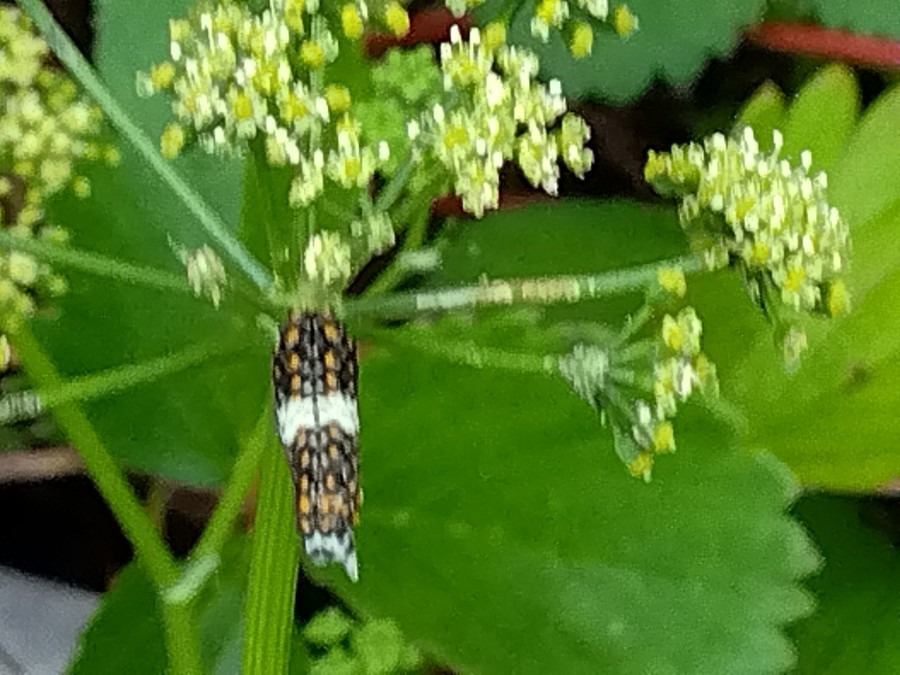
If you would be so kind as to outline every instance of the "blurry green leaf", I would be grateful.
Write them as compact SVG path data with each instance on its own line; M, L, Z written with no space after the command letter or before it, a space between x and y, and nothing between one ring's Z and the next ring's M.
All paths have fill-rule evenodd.
M166 659L163 626L157 606L157 596L150 582L138 567L131 565L120 573L112 589L104 595L99 606L79 639L77 650L68 668L71 675L88 675L129 673L133 675L157 675L166 671Z
M158 675L166 671L166 657L163 627L156 591L139 567L132 564L118 575L111 590L104 595L99 606L79 639L78 647L68 670L73 675L94 675L103 674ZM243 584L247 567L247 548L245 540L232 540L227 546L220 569L195 601L199 620L202 653L209 672L224 675L238 672Z
M63 375L70 377L158 357L204 341L240 352L236 357L211 359L206 364L85 406L92 421L111 452L134 467L191 482L214 482L226 477L235 448L235 436L250 429L268 397L269 338L256 327L256 311L237 296L238 273L231 272L232 286L226 290L224 303L218 312L207 302L192 297L121 284L76 273L68 273L71 291L57 302L58 312L35 321L32 329ZM168 238L190 247L203 241L198 227L166 193L129 149L125 149L119 168L91 167L85 172L93 184L93 198L83 200L68 197L50 206L49 217L71 231L73 246L98 251L123 260L185 274Z
M799 657L797 672L819 675L836 675L844 673L867 673L873 675L895 673L900 659L900 555L885 537L868 529L858 517L859 502L848 498L822 496L803 499L796 511L822 548L826 562L824 571L809 583L817 597L817 612L792 628Z
M405 348L394 351L381 346L361 362L362 465L365 499L358 534L360 582L351 585L335 570L309 572L330 582L364 616L392 616L407 637L455 668L485 672L756 672L787 667L792 653L778 627L808 610L808 598L795 583L817 560L801 531L783 513L789 483L772 461L737 448L729 430L696 410L675 421L679 454L660 460L651 485L628 478L594 412L555 378L454 366ZM444 267L431 284L471 282L486 271L497 277L609 269L683 253L684 242L672 210L619 203L561 202L490 215L479 222L459 222L442 244ZM503 328L504 315L478 312L468 323L468 336L480 344L521 340L522 322ZM458 339L468 319L458 316L431 326L402 329L412 343L426 330L434 340ZM591 303L548 318L603 318L613 303Z
M838 28L846 28L859 33L869 33L891 37L900 38L900 14L895 0L807 0L819 19L826 25Z
M805 83L791 106L782 129L785 139L784 154L796 161L804 149L812 152L812 171L830 170L846 144L848 138L855 126L859 105L859 93L856 81L851 71L844 65L830 65L821 69Z
M783 128L786 114L786 106L783 92L773 83L768 81L759 87L743 106L737 116L737 125L748 125L754 129L755 136L762 149L772 149L772 135L774 130Z
M560 78L566 96L575 98L593 95L621 102L635 98L656 78L676 84L686 84L696 77L710 58L725 54L733 49L743 28L760 18L764 4L763 0L715 0L691 6L666 0L631 0L626 4L639 17L640 29L627 39L620 38L608 26L595 24L592 54L584 59L573 59L558 30L553 32L547 45L530 35L530 25L535 2L520 0L521 7L515 17L508 36L511 43L525 45L537 52L541 58L541 76ZM476 13L476 18L481 26L491 20L506 3L493 1Z
M804 534L783 512L793 489L780 468L763 455L751 455L737 448L728 429L695 411L678 420L679 453L660 462L651 485L627 477L594 413L557 379L452 366L420 356L378 349L363 361L360 400L365 501L358 533L360 583L350 584L335 570L313 573L329 580L364 615L393 617L406 635L455 668L485 672L760 672L787 667L792 653L779 627L809 610L808 599L796 583L817 561Z
M867 109L843 153L841 159L829 174L829 194L854 228L854 236L872 218L900 198L900 144L897 133L897 124L900 117L900 86L895 86L882 95Z
M314 616L303 629L303 637L315 645L327 646L335 644L344 638L352 628L352 620L337 607L330 607Z
M364 665L364 671L372 675L394 673L400 669L404 650L404 638L396 624L392 620L377 619L365 623L352 634L352 645L354 652L360 659Z

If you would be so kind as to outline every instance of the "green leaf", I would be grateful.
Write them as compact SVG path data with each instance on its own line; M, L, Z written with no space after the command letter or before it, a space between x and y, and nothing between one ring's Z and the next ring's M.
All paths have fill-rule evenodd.
M796 161L803 149L811 151L813 160L812 171L830 170L839 156L856 124L860 96L855 78L849 69L842 65L831 65L822 68L805 83L791 106L782 129L785 139L784 154Z
M57 303L57 312L35 321L33 330L64 376L72 377L132 363L141 363L192 345L207 344L240 352L242 357L210 358L203 366L136 387L111 399L97 401L85 406L95 428L116 457L137 468L187 481L208 483L225 479L235 450L235 437L251 428L262 402L267 399L269 339L256 325L256 309L240 298L240 277L235 272L220 311L197 298L135 285L113 284L104 279L75 272L67 274L72 289ZM138 264L184 274L180 262L170 246L169 238L189 247L204 242L196 224L142 166L139 160L126 148L119 168L90 167L86 172L92 183L94 197L84 200L65 198L50 206L51 221L65 226L72 234L72 245Z
M138 567L130 565L118 575L111 590L104 594L98 607L79 639L77 649L69 666L70 675L88 675L129 673L133 675L157 675L166 671L166 657L163 622L161 616L158 596L152 584ZM196 600L202 650L207 672L224 675L238 672L243 590L246 575L249 549L246 540L229 541L225 549L220 567Z
M874 675L895 673L900 658L900 555L886 537L869 529L859 518L860 502L848 498L819 496L805 499L798 505L797 512L823 549L826 561L824 571L809 584L817 597L817 612L794 627L791 632L796 642L799 659L797 673L821 675L862 672Z
M697 76L709 58L725 54L733 49L743 28L760 18L764 4L763 0L711 0L688 11L683 4L660 0L631 0L627 6L639 17L640 29L624 41L607 26L595 25L592 55L578 61L572 57L559 32L553 32L548 43L544 44L531 36L530 27L534 2L522 1L509 32L509 42L527 46L540 55L542 76L560 78L564 92L573 98L595 96L622 102L635 98L657 78L675 84L685 84ZM488 23L502 3L495 3L475 14L480 25Z
M791 484L770 459L738 450L728 429L697 412L680 421L679 454L660 464L653 484L628 479L593 411L556 379L451 366L419 356L379 349L362 363L361 408L365 502L358 534L362 579L353 586L332 569L322 573L364 615L393 617L406 635L455 668L485 672L759 672L787 667L792 654L778 627L809 610L808 599L794 582L810 570L816 559L802 531L783 514Z
M897 4L892 0L855 0L851 3L846 0L807 0L817 15L821 22L829 26L849 29L854 32L875 34L889 37L900 38L900 14L897 10Z
M840 161L829 174L830 182L829 194L853 227L854 236L877 214L888 207L900 197L900 145L897 141L897 121L900 117L900 86L895 86L882 95L866 111L843 153Z
M783 514L791 483L766 455L750 455L736 446L730 430L695 410L676 422L679 453L660 462L651 485L628 478L594 412L556 378L454 366L412 350L377 347L361 362L360 405L364 504L357 538L361 581L353 586L336 570L306 569L334 587L365 616L394 618L405 636L457 669L484 672L756 672L787 667L792 655L778 628L808 610L808 599L796 584L817 560L802 532ZM629 204L574 203L542 205L459 224L443 244L444 266L435 284L470 282L486 270L497 276L601 270L670 255L684 245L672 211ZM503 315L486 320L480 311L469 324L469 337L478 343L521 339L520 323L503 329ZM463 318L424 328L402 329L404 344L420 339L424 329L434 341L457 338ZM592 303L547 318L596 318L613 309Z
M768 81L759 87L742 107L737 116L737 124L741 126L751 126L754 130L755 136L762 149L767 150L772 148L772 135L774 130L779 130L783 129L786 112L786 105L783 93L779 87L772 82Z
M327 647L338 643L346 636L353 626L352 620L337 607L331 607L321 612L312 618L303 629L303 635L306 640L313 644Z

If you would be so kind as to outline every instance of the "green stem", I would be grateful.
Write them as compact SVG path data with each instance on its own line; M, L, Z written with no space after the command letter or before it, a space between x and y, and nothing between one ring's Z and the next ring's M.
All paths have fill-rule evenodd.
M259 496L253 539L245 615L246 619L242 655L242 674L247 675L282 675L288 672L295 586L298 567L299 547L295 527L294 488L281 450L271 433L261 458Z
M68 401L58 401L54 409L55 415L80 453L89 473L112 510L126 535L133 545L138 560L155 584L161 588L175 581L179 573L175 560L165 546L128 484L123 474L105 447L87 418L76 403ZM29 375L48 389L61 389L64 383L51 361L44 353L27 326L22 326L12 334L12 341Z
M161 605L164 625L166 645L168 660L166 672L175 675L198 675L205 672L199 648L199 640L198 627L193 607L189 604L182 604L163 601Z
M430 208L422 208L407 231L400 248L390 266L381 273L363 292L362 297L372 297L382 295L396 287L408 273L401 263L403 253L418 249L423 243L430 214Z
M374 207L375 211L385 211L390 209L400 196L403 190L406 186L412 173L413 167L413 162L411 157L407 157L385 186L380 190L375 202Z
M178 352L137 364L114 368L87 376L77 377L50 388L40 387L37 394L42 408L54 408L62 404L76 401L83 402L93 400L143 384L197 365L216 356L222 355L236 350L223 348L221 344L211 345L192 345Z
M155 289L192 294L192 290L184 276L154 269L133 265L102 255L52 244L38 240L20 238L5 232L0 232L0 249L18 250L58 266L69 268L104 278Z
M131 490L124 475L77 403L69 401L57 401L54 408L55 416L80 454L88 472L134 549L136 558L160 592L177 581L180 573L178 565L160 537L152 522ZM166 627L166 643L169 659L169 671L177 675L195 675L203 670L190 607L174 608L163 600L162 609ZM49 389L60 389L64 384L54 365L43 351L27 326L21 326L10 335L17 352L31 377Z
M486 281L477 285L352 299L347 299L344 304L345 316L352 318L373 314L383 316L407 315L427 311L446 311L462 308L519 303L531 303L544 304L566 302L571 303L605 297L643 289L656 283L658 269L678 267L686 273L702 270L702 261L692 255L680 258L594 275L545 277L541 278Z
M195 189L186 182L169 163L164 160L146 133L136 124L119 104L98 77L91 66L60 27L40 0L20 0L19 4L29 16L54 53L102 109L110 121L130 142L161 179L196 217L207 233L259 288L267 288L272 284L269 275L230 232L220 218Z
M238 514L244 499L252 483L264 451L268 446L273 427L271 411L266 410L248 438L244 439L240 442L240 450L234 465L231 476L221 496L217 507L210 519L198 543L191 554L192 561L210 555L218 555L230 534L234 521Z
M555 371L548 365L556 363L557 357L553 356L514 352L482 346L473 341L455 341L444 338L432 339L427 334L416 332L405 340L400 331L379 331L378 335L382 342L401 345L405 348L414 349L453 363L479 368L492 368L520 373L543 374Z

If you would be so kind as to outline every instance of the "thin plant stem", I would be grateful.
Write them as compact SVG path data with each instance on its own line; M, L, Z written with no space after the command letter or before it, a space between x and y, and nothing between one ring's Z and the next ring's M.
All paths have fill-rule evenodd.
M130 488L123 473L110 454L77 402L57 402L54 408L55 416L78 451L88 472L134 549L137 561L160 592L177 581L180 574L179 567L156 530L153 523ZM190 606L176 606L166 602L161 602L165 626L169 671L175 675L194 675L203 671L196 634L196 627ZM54 365L44 352L27 326L23 325L11 332L12 343L30 375L49 389L58 389L64 384Z
M404 239L391 265L378 276L363 292L363 297L374 297L390 291L406 276L407 272L400 263L403 253L418 249L423 243L431 209L423 208L416 215L405 235Z
M411 157L407 157L385 186L380 190L375 202L374 207L376 211L385 211L390 209L400 196L407 184L411 175L414 164Z
M210 519L198 543L190 555L192 560L219 553L227 540L245 497L252 483L264 451L269 445L273 427L271 411L265 410L249 437L240 442L240 449L228 482L219 500L218 505Z
M564 276L537 278L485 281L477 285L425 291L419 291L345 300L343 307L344 315L351 318L368 315L388 316L405 315L429 311L447 311L463 308L520 303L548 304L553 303L572 303L620 294L645 288L656 282L659 269L677 267L688 273L702 270L702 261L692 255L641 266L594 275Z
M408 339L399 336L398 331L381 331L378 336L383 336L383 341L404 346L451 362L476 368L492 368L520 373L539 374L552 373L558 357L554 355L547 355L512 352L480 345L473 341L459 341L449 340L443 337L439 339L431 339L421 334L416 334Z
M295 529L294 488L281 450L270 433L268 443L263 449L260 464L260 484L253 538L247 597L245 608L245 624L241 672L245 675L285 675L288 671L295 587L299 556L299 544Z
M45 408L53 408L69 402L84 402L108 396L186 369L200 364L214 357L236 351L236 348L228 349L219 344L210 343L190 346L178 352L136 364L118 367L90 375L73 378L51 388L42 385L37 392L18 392L0 399L0 423L11 421L4 416L5 408L3 404L6 398L16 399L24 395L35 396L37 404L31 412L38 413ZM10 409L15 413L15 406L11 404Z
M0 249L19 250L58 266L65 267L104 278L155 289L169 291L174 291L185 294L192 294L192 290L184 276L168 272L130 264L99 254L57 245L37 240L16 237L6 232L0 232Z
M197 219L207 233L259 289L269 289L272 279L267 272L229 231L221 219L202 197L160 154L146 133L135 123L103 84L91 66L60 27L40 0L20 0L19 4L29 16L54 53L103 110L109 120L135 148L162 180Z
M128 484L122 472L107 450L78 404L73 401L60 400L55 405L53 411L82 457L86 468L115 515L133 546L138 560L158 587L163 587L175 581L179 573L175 560L165 546ZM26 325L12 332L11 338L17 352L30 375L49 389L61 389L65 383Z
M194 608L188 603L182 604L163 601L161 604L168 660L166 672L172 675L196 675L207 672L204 668L199 648L199 641L198 626L195 616Z

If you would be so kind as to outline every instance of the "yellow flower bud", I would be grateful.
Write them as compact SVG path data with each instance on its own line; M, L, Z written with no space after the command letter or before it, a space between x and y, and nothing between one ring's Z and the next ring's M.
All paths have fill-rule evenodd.
M385 9L384 16L385 25L395 36L404 36L409 30L410 25L408 13L397 1L388 3Z
M364 24L361 16L355 4L345 4L341 9L341 23L343 32L345 36L351 39L359 39L362 35L364 31Z
M628 37L639 29L639 22L638 17L631 12L627 5L623 4L618 6L614 10L612 20L612 24L615 31L620 37Z
M585 22L577 22L573 31L568 45L570 52L574 58L579 59L590 55L592 49L593 33L591 26Z
M173 159L180 153L185 141L185 136L184 129L179 125L175 123L170 123L164 130L161 137L161 154L168 159Z

